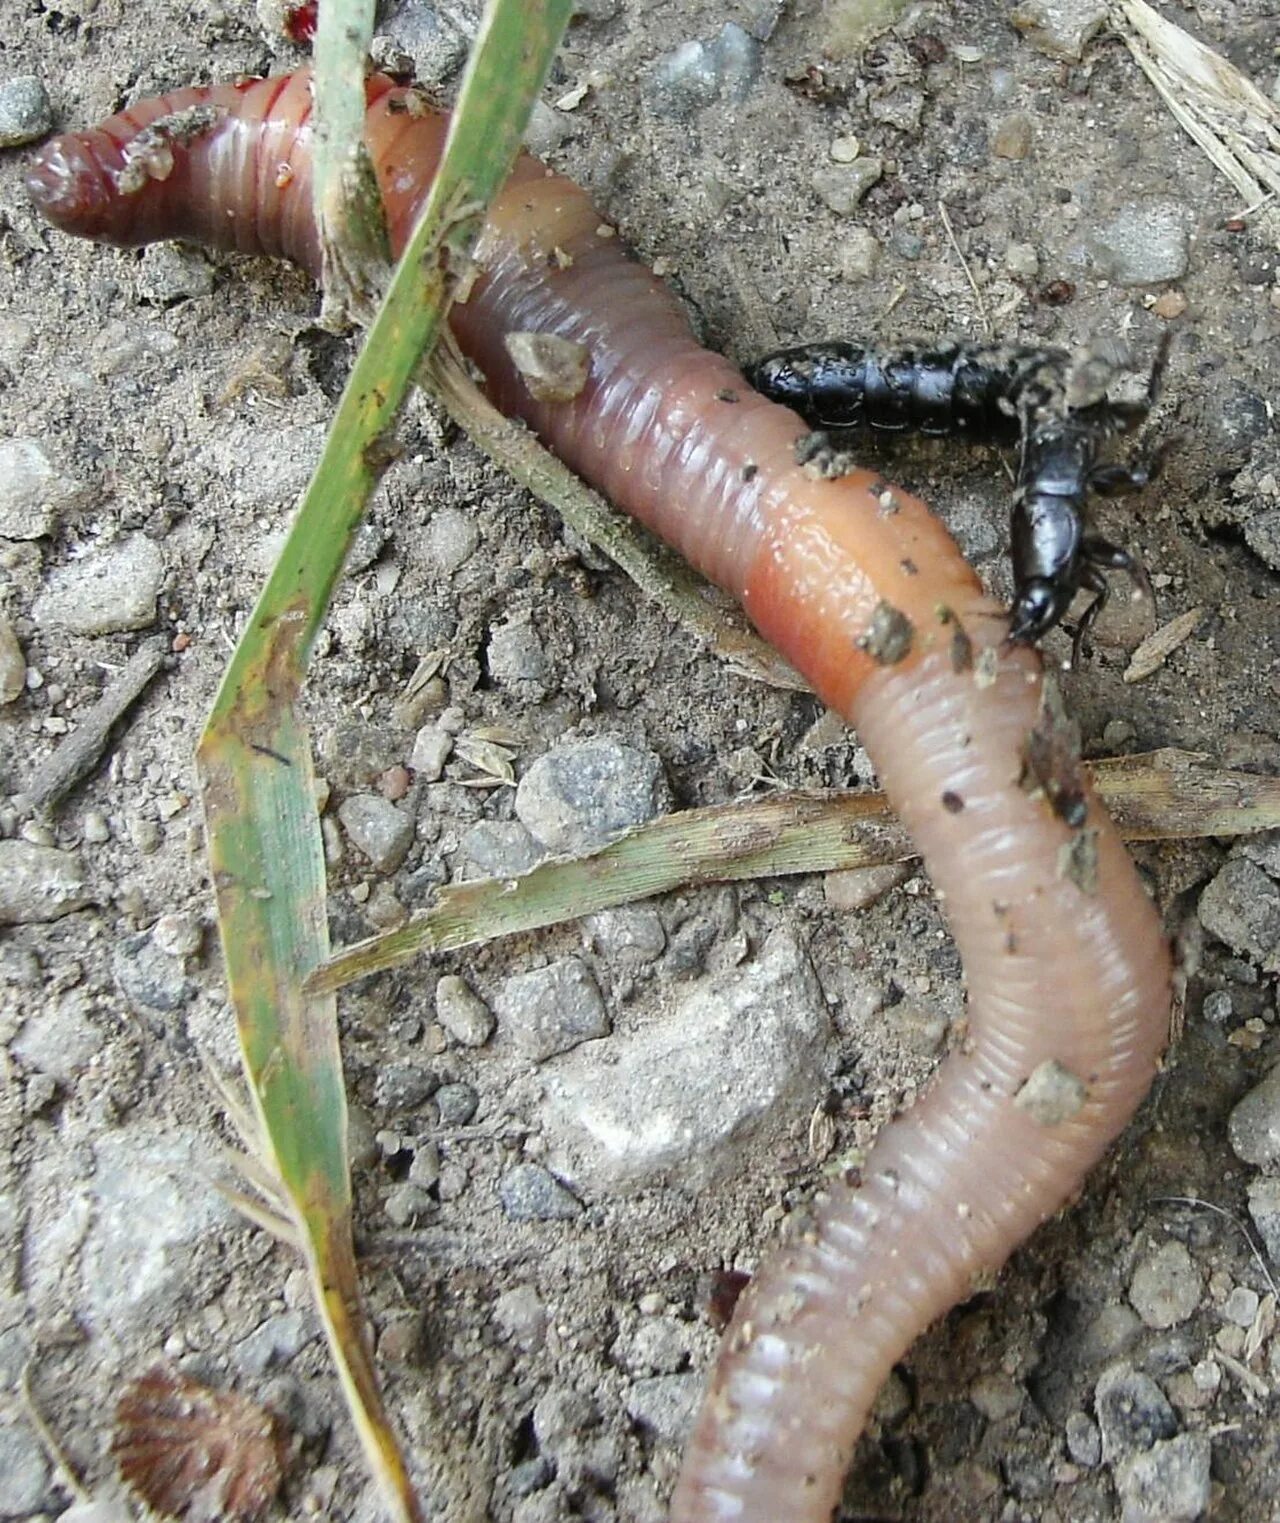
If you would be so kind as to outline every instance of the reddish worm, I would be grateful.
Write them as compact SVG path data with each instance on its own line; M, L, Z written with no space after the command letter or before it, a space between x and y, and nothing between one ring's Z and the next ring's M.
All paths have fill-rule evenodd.
M492 210L480 250L481 276L451 324L499 407L525 420L565 462L739 598L756 626L858 730L943 899L968 974L968 1025L921 1101L883 1129L861 1168L825 1188L739 1300L672 1501L675 1522L826 1523L857 1438L882 1379L919 1333L1002 1264L1016 1245L1068 1200L1148 1091L1169 1026L1170 966L1156 915L1112 826L1088 790L1067 810L1033 757L1047 749L1039 656L1005 644L1006 621L922 502L859 469L837 480L814 479L794 459L802 422L752 393L726 359L698 347L672 294L621 249L581 189L525 156ZM91 132L60 137L41 153L28 183L44 215L68 231L125 245L172 237L292 258L316 273L320 264L311 204L310 78L305 72L239 86L197 87L138 104ZM447 121L382 77L370 81L367 138L379 174L394 244L401 247L435 172ZM590 358L586 386L572 401L534 400L506 352L504 334L550 332L583 346Z

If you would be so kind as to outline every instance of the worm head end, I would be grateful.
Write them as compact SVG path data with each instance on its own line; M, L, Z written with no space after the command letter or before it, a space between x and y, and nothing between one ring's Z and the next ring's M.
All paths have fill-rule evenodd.
M35 208L52 225L69 234L111 241L119 241L115 234L113 212L116 200L103 169L95 155L77 134L67 134L53 140L42 149L25 176L26 189Z

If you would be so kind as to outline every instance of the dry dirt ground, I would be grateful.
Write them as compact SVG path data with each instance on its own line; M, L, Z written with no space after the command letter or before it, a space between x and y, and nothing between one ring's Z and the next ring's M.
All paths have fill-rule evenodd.
M56 1516L69 1498L44 1467L14 1392L27 1364L36 1401L94 1496L115 1496L108 1419L120 1384L159 1358L273 1403L297 1437L287 1515L360 1519L377 1514L291 1256L233 1214L211 1187L228 1133L199 1061L235 1066L203 863L191 748L225 659L308 472L352 349L316 329L317 294L299 273L238 257L118 254L46 231L25 203L22 149L0 153L0 437L33 438L73 490L42 537L4 543L0 597L36 677L0 714L0 796L10 795L148 632L183 638L102 764L53 817L52 841L81 858L93 902L65 919L6 930L0 953L4 1165L0 1180L0 1373L5 1393L0 1517ZM915 878L853 918L832 908L820 879L800 878L687 895L657 906L667 942L684 950L630 974L571 925L374 980L342 1001L343 1036L359 1123L359 1234L389 1400L443 1518L657 1520L677 1462L684 1401L714 1347L704 1316L710 1271L750 1263L816 1178L807 1115L824 1100L846 1147L923 1083L963 995L937 906ZM741 359L779 342L834 335L980 334L984 310L1000 335L1067 345L1119 330L1146 356L1185 296L1157 430L1182 437L1156 492L1101 507L1103 523L1157 575L1161 617L1204 608L1196 633L1145 683L1120 681L1151 612L1118 595L1090 662L1063 679L1090 754L1180 745L1256 771L1280 771L1278 572L1245 543L1238 473L1273 468L1280 325L1274 250L1249 224L1224 226L1242 207L1157 100L1121 44L1102 34L1075 63L1046 56L1012 28L1004 3L914 4L866 55L847 51L821 4L605 0L582 8L550 85L552 152L648 260L662 260L710 343ZM1201 842L1138 851L1170 923L1198 949L1182 1039L1145 1110L1078 1203L1015 1256L994 1290L954 1312L909 1354L884 1419L861 1443L848 1518L1110 1520L1121 1516L1114 1466L1096 1461L1095 1387L1108 1366L1126 1362L1170 1397L1175 1431L1211 1437L1213 1519L1274 1519L1280 1459L1270 1339L1246 1362L1231 1322L1265 1274L1241 1229L1194 1197L1245 1222L1250 1169L1230 1150L1226 1118L1275 1061L1274 947L1234 952L1195 929L1198 892L1221 869L1229 843ZM733 677L614 571L566 546L556 522L415 404L360 563L341 588L309 693L320 768L336 800L371 785L409 753L394 707L423 650L447 648L446 697L470 726L504 724L518 736L518 770L566 735L609 734L658 753L678 807L735 799L762 788L865 783L855 744L823 723L812 700ZM589 960L620 1030L641 1031L692 981L748 962L780 927L807 947L835 1024L824 1084L714 1182L596 1193L571 1221L512 1222L498 1203L498 1179L539 1146L524 1103L532 1069L502 1044L460 1048L436 1024L435 981L452 971L489 999L512 974L575 953ZM87 125L141 93L292 65L297 55L247 0L191 8L168 0L0 0L0 74L40 76L60 125ZM902 446L888 468L946 515L990 581L1004 591L1008 474L996 455ZM136 535L161 552L162 582L154 623L130 634L72 634L38 601L68 567ZM390 891L411 907L456 866L458 839L477 818L510 819L510 789L463 789L458 764L405 802L425 823ZM1227 54L1267 92L1276 84L1277 11L1262 0L1212 0L1171 16ZM1105 230L1158 202L1186 241L1177 276L1149 286L1106 278ZM727 20L758 36L752 76L676 103L654 83L673 48L717 37ZM450 88L466 5L408 6L384 22L434 83ZM1128 1301L1136 1267L1172 1242L1191 1260L1189 1312L1170 1328ZM350 846L332 872L334 939L354 939L390 904L379 878ZM855 211L836 212L813 183L849 136L882 160L882 176ZM450 1125L434 1100L407 1107L378 1078L394 1064L475 1090L476 1115ZM494 670L489 644L514 621L528 621L545 664L539 680ZM387 1203L423 1153L424 1213L393 1220ZM458 541L461 514L479 547L456 565L441 549ZM944 204L983 308L946 229Z

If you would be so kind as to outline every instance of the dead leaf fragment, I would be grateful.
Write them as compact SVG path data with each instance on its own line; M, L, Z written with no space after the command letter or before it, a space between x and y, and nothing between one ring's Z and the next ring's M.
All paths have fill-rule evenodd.
M1196 607L1180 615L1144 639L1133 652L1130 662L1123 675L1123 681L1127 684L1136 683L1153 674L1181 644L1193 634L1203 615L1203 607Z
M129 1384L117 1404L112 1449L120 1474L128 1486L157 1514L196 1523L253 1523L276 1495L283 1477L281 1438L275 1418L263 1408L236 1393L219 1391L158 1365Z

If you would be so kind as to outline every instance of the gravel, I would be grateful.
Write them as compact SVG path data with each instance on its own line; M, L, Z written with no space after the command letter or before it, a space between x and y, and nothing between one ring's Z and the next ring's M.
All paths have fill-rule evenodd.
M1211 1497L1211 1441L1205 1433L1186 1433L1154 1445L1147 1453L1134 1456L1117 1467L1115 1479L1122 1505L1121 1523L1193 1523L1207 1514Z
M371 863L379 873L392 873L403 862L414 839L415 829L413 816L377 794L364 793L348 796L339 807L338 816L349 840Z
M448 1034L463 1047L481 1048L488 1041L496 1026L496 1019L492 1011L461 977L454 975L443 975L438 982L436 990L436 1010L437 1018Z
M511 1220L521 1222L570 1220L582 1214L583 1208L581 1201L547 1169L535 1163L521 1163L508 1170L500 1181L499 1194L503 1209Z
M84 907L94 900L78 858L54 847L34 844L20 839L0 840L0 926L49 922Z
M1236 1104L1229 1118L1228 1135L1232 1149L1245 1162L1262 1167L1271 1166L1280 1160L1280 1066L1277 1066Z
M43 82L35 75L19 75L0 81L0 148L18 147L36 141L52 130L54 124L51 105Z
M1231 857L1202 892L1199 903L1199 917L1205 929L1243 956L1249 957L1268 972L1280 972L1280 888L1262 869L1242 855Z
M1163 1330L1176 1326L1193 1315L1200 1302L1202 1287L1200 1272L1184 1243L1173 1241L1164 1244L1142 1258L1136 1267L1129 1286L1129 1299L1143 1322L1150 1328Z
M538 1063L588 1041L607 1035L611 1027L600 991L589 969L580 959L571 957L506 979L493 1002L502 1032L510 1038L519 1054Z
M67 562L51 571L44 588L32 606L32 620L42 628L89 636L144 629L156 622L157 601L166 570L161 547L144 534L131 534L113 543L91 549L83 558Z
M81 483L61 473L37 440L19 437L0 441L0 538L29 540L51 535L61 515L87 499L88 489Z
M777 933L759 957L726 975L694 985L671 1013L632 1032L585 1048L549 1068L539 1119L554 1163L567 1177L601 1193L642 1188L667 1178L696 1189L735 1170L745 1143L809 1114L823 1091L825 1043L830 1033L826 1004L806 953L789 933Z
M1095 1388L1095 1409L1101 1437L1103 1458L1111 1465L1137 1452L1148 1450L1158 1440L1170 1438L1176 1432L1177 1426L1172 1408L1155 1380L1131 1366L1122 1364L1110 1367L1098 1381Z
M515 813L531 834L551 852L579 855L603 845L620 833L667 812L671 801L659 758L611 737L601 737L565 743L544 754L530 766L516 789Z

